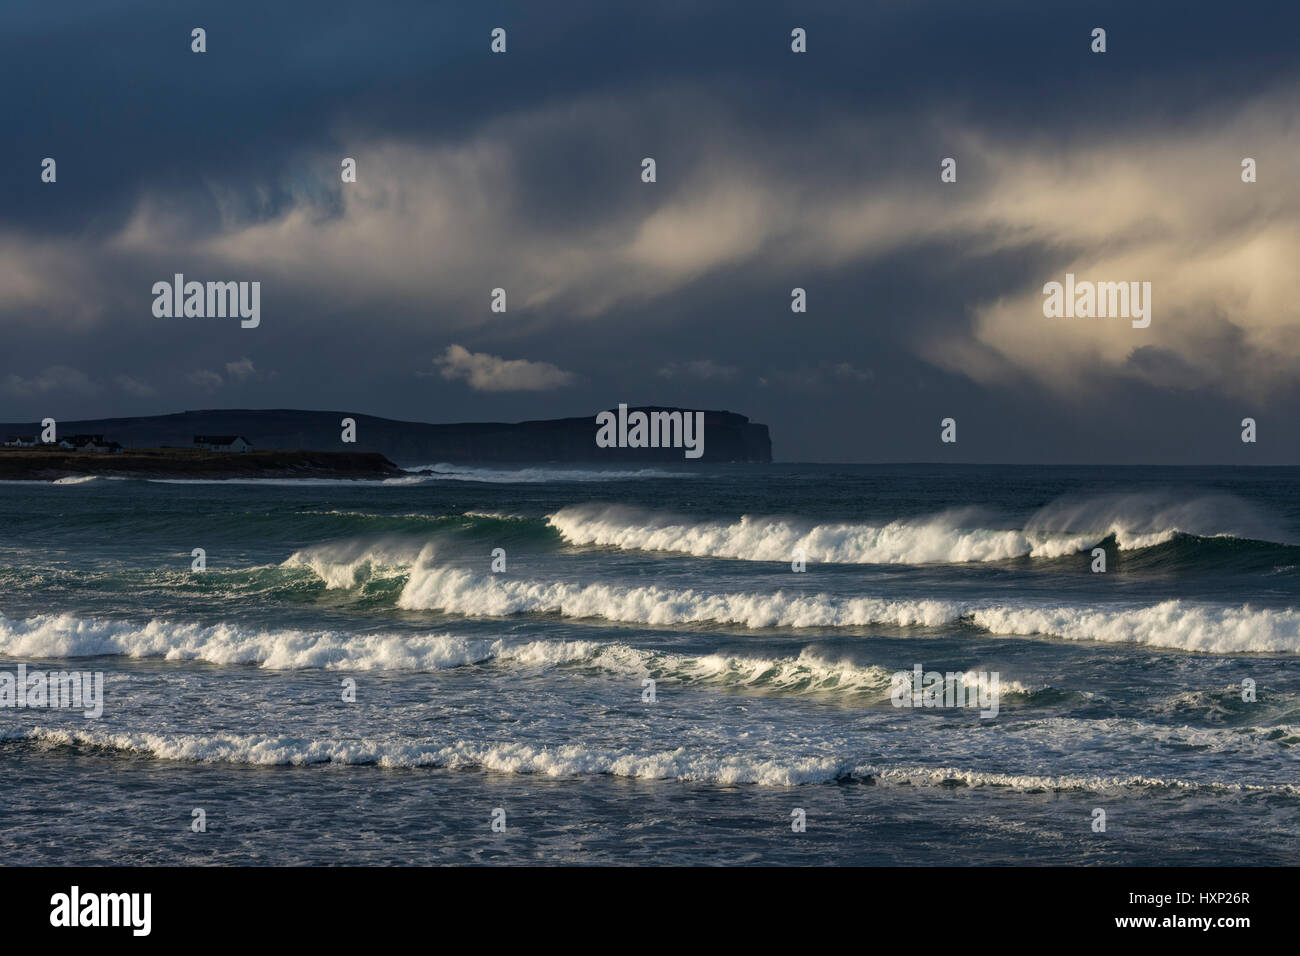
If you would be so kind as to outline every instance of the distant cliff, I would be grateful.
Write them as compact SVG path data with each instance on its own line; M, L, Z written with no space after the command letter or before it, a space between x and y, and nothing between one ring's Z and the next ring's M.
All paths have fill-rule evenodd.
M399 421L346 411L270 410L195 410L163 416L70 421L58 421L58 435L101 434L106 442L117 441L127 448L191 447L195 435L245 437L257 450L297 450L375 452L405 466L436 463L635 462L685 462L682 448L598 448L595 413L587 417L504 423L435 424ZM751 422L745 416L725 411L705 411L704 416L705 440L702 462L771 462L771 443L767 426ZM41 427L34 423L0 424L0 438L38 435ZM341 443L341 419L350 417L356 421L356 444ZM660 406L638 406L628 411L679 411Z

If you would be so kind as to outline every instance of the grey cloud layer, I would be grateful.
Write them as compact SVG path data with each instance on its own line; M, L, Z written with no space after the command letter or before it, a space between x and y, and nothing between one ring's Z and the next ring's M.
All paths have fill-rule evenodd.
M1249 104L1225 123L1132 137L1131 131L1068 150L1039 139L994 143L954 122L943 123L958 161L958 184L939 185L937 160L924 169L886 167L872 176L810 180L791 175L783 155L728 124L724 107L697 96L670 140L700 126L710 131L694 162L680 168L664 160L659 183L641 184L636 153L624 157L625 184L599 182L598 213L569 224L530 222L521 189L529 142L591 139L624 121L626 107L601 99L493 122L458 144L434 147L392 141L358 145L359 182L331 187L339 156L320 152L301 160L312 175L282 210L268 218L221 217L217 226L187 217L184 198L147 195L122 230L92 247L83 239L26 244L9 236L0 308L18 310L38 303L75 325L130 313L141 295L112 281L119 272L168 276L175 270L221 277L256 277L328 301L440 305L442 332L489 327L500 318L485 307L489 289L506 287L516 311L539 311L548 325L599 319L628 303L656 303L704 281L753 284L778 275L808 277L865 265L899 249L930 257L955 248L969 258L1024 248L1038 252L1031 268L1006 276L995 298L969 298L970 317L953 316L916 340L917 354L986 383L1017 375L1061 391L1087 390L1105 372L1165 384L1172 368L1180 382L1258 396L1289 385L1300 368L1300 310L1291 294L1289 265L1300 258L1300 191L1281 184L1286 158L1300 151L1298 99L1289 91ZM1102 319L1052 320L1041 316L1042 284L1067 272L1106 281L1152 281L1159 316L1146 331ZM1219 145L1224 138L1247 147L1261 165L1263 183L1242 184L1235 157ZM839 116L824 140L862 152L868 131ZM671 113L682 92L632 101L640 114ZM57 310L69 290L63 265L79 276L80 308ZM223 209L236 183L209 186ZM1134 359L1154 352L1166 357L1162 364Z
M1056 435L1055 414L1108 427L1116 408L1141 402L1192 432L1209 407L1224 416L1300 407L1300 319L1287 288L1298 248L1297 67L1281 39L1300 17L1277 10L1234 16L1180 4L1178 17L1106 3L1072 11L1022 3L983 13L955 3L873 7L667 4L635 14L594 5L467 7L393 3L368 14L326 2L310 19L240 3L211 13L206 60L170 47L189 17L159 3L128 3L55 21L21 4L0 15L0 79L33 105L13 130L15 180L32 179L0 214L0 319L9 349L0 380L15 417L95 401L98 411L163 411L198 403L335 405L341 389L376 403L363 410L432 417L520 416L511 394L531 391L527 413L580 413L621 400L724 405L794 428L814 457L925 457L931 444L914 434L955 403L970 415L1022 415L1021 431ZM150 284L180 271L190 278L262 280L265 325L252 334L208 320L156 320L149 314ZM1155 321L1144 331L1113 320L1043 318L1041 286L1069 272L1088 279L1152 281ZM827 397L852 416L883 402L907 411L878 447L842 451ZM1091 59L1074 34L1093 19L1111 26L1112 53ZM484 38L498 19L511 28L511 54L492 60ZM802 60L787 51L788 26L807 25L811 52ZM60 158L58 184L35 182L40 156ZM1238 163L1247 154L1259 160L1260 182L1241 184ZM808 315L789 314L791 287L808 289ZM941 157L958 158L958 184L939 183ZM640 183L640 159L657 158L659 183ZM339 183L342 157L357 158L359 182ZM508 289L509 313L489 311L494 287Z

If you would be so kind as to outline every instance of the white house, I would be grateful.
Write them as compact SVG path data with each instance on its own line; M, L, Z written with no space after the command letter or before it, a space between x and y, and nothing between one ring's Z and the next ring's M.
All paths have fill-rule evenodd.
M8 436L4 443L4 447L35 447L38 443L36 436Z

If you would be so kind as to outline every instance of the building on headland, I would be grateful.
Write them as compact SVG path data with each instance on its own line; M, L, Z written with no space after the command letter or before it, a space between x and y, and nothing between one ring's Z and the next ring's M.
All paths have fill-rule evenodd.
M107 442L102 435L70 435L53 442L44 442L33 436L9 436L3 444L4 447L20 448L55 448L63 450L97 453L123 453L123 446L117 442Z
M630 434L628 447L601 447L594 441L598 427L592 416L602 410L593 406L592 411L572 418L510 422L431 423L380 418L352 410L252 409L211 409L133 418L67 420L59 423L64 432L104 432L132 449L189 448L196 454L212 455L193 442L196 436L256 437L248 451L339 451L341 420L348 416L356 422L356 443L342 446L353 452L380 454L402 465L424 465L431 462L474 463L684 462L683 448L632 447ZM771 463L772 442L768 427L732 411L704 409L703 463ZM39 434L39 426L31 422L0 422L0 435ZM689 411L675 406L641 405L627 409L651 414Z
M57 442L58 447L65 449L85 452L105 454L112 453L122 453L123 447L117 442L107 442L102 434L73 434L65 437Z
M243 436L231 435L214 436L210 435L194 435L193 444L195 448L205 450L227 452L247 452L252 450L253 446Z

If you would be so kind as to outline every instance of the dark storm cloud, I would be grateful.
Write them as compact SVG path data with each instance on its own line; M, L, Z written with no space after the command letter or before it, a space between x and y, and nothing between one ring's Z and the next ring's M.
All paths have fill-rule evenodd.
M1200 5L908 4L658 4L158 3L9 4L0 14L0 78L7 102L4 160L12 187L0 212L1 419L162 411L201 406L337 407L423 420L581 414L625 400L730 407L772 424L779 456L822 459L1109 460L1236 460L1235 421L1262 413L1278 438L1297 435L1296 352L1277 347L1294 319L1270 292L1239 315L1220 299L1234 282L1260 282L1295 249L1296 185L1283 179L1295 133L1295 11L1199 9ZM1081 329L1045 333L1030 309L1043 281L1090 262L1133 264L1166 279L1157 306L1181 310L1177 336L1133 346ZM154 320L148 288L177 270L197 279L262 279L267 322L253 333L219 320ZM552 368L529 393L498 390L502 375L441 376L437 362L455 345L485 369ZM1241 155L1259 155L1263 172L1244 222L1212 185L1220 167L1230 187ZM1220 262L1236 271L1179 299L1164 291L1212 274ZM958 448L937 446L938 418L961 412ZM960 186L938 184L938 158L959 156ZM357 156L361 181L341 187L338 160ZM507 27L511 52L490 56L488 32ZM790 27L809 30L809 54L789 53ZM810 313L790 314L791 287L808 288ZM510 312L489 313L488 291L507 287ZM41 157L58 158L58 184L38 182ZM1091 27L1108 28L1109 52L1088 52ZM191 27L207 29L209 53L189 52ZM639 183L639 161L658 160L659 183ZM1295 440L1269 460L1300 460Z
M9 168L19 170L23 154L60 152L71 172L55 201L35 188L22 189L2 214L38 229L51 223L54 211L85 216L85 204L119 210L144 188L192 182L247 166L276 181L292 161L285 154L328 138L339 123L410 138L453 141L489 117L604 90L707 83L727 94L736 121L769 130L777 124L793 134L819 110L854 109L869 115L906 115L921 105L971 113L994 127L1032 125L1077 129L1094 120L1141 124L1224 107L1296 73L1293 38L1299 15L1286 5L1237 11L1206 4L1092 4L1075 11L1052 4L876 3L844 11L844 4L662 3L641 6L600 3L260 3L86 2L62 4L13 3L0 12L0 76L9 101ZM1078 37L1102 22L1112 31L1111 47L1102 69ZM506 24L514 34L510 55L496 60L484 55L488 30ZM786 38L796 22L811 31L811 55L792 62ZM187 35L195 24L208 29L210 54L191 55ZM588 161L586 179L608 168ZM609 144L591 143L592 154L604 154Z

